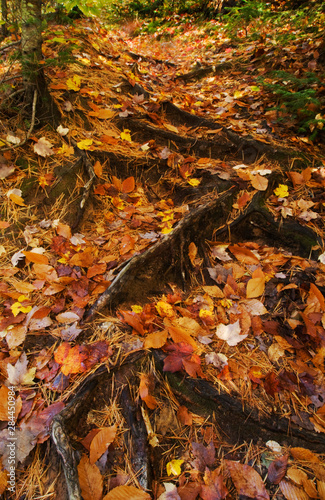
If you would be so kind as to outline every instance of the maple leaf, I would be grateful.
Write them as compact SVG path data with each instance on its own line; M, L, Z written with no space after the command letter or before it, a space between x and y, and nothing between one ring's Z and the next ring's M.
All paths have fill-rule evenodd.
M77 144L77 147L82 150L89 150L93 143L93 140L91 139L85 139L81 141L80 140Z
M34 146L34 152L41 156L45 157L50 155L54 153L53 152L52 148L53 146L45 137L41 137L38 141Z
M18 301L11 305L11 309L14 316L16 317L19 313L20 312L27 313L31 311L32 310L32 306L23 306L22 302L28 301L28 298L23 295L22 295L18 297Z
M69 78L66 82L67 88L70 90L79 91L80 89L81 84L81 80L79 76L78 75L74 75L73 78Z
M240 334L241 330L240 323L238 319L236 322L228 325L223 324L219 324L217 327L216 333L217 337L221 339L226 341L229 346L234 346L245 339L246 338L248 334L244 334L242 335Z
M288 186L283 184L279 184L279 186L274 190L274 194L278 197L280 198L284 198L289 196L288 187Z
M208 468L205 470L204 479L205 485L203 485L200 493L200 497L204 500L222 500L226 498L228 494L228 490L224 484L222 476L217 468L213 471L211 471Z
M163 484L165 488L165 492L164 492L159 496L157 500L181 500L181 498L177 492L177 486L171 483L163 483Z
M129 141L127 142L132 142L131 136L130 134L130 130L128 129L124 129L123 132L121 132L120 136L122 140Z
M56 128L58 129L56 129L58 133L62 136L64 136L68 134L69 130L69 128L64 128L61 124Z
M172 475L177 476L181 474L181 466L184 462L184 460L178 459L180 460L174 459L167 463L166 468L168 476Z
M32 384L35 376L36 371L36 367L31 368L29 369L27 368L28 364L27 356L24 351L14 366L9 363L7 364L8 379L9 383L14 386L23 385L27 385Z

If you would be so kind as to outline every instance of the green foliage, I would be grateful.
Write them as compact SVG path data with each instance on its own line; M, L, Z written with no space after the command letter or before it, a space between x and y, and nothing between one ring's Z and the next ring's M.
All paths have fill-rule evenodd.
M272 78L265 78L260 77L259 80L266 90L270 91L277 98L277 105L273 108L279 112L279 120L285 120L284 114L290 114L299 123L299 132L312 132L312 138L314 138L322 127L321 122L325 121L321 118L317 117L321 107L321 102L317 92L320 81L318 77L313 73L306 73L304 77L299 78L292 74L282 71L276 71L272 73Z

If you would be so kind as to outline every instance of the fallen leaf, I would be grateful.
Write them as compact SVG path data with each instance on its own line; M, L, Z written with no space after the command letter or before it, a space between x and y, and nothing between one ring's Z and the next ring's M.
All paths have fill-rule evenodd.
M103 428L95 435L90 445L90 464L94 464L105 452L110 444L114 441L117 431L117 427L118 426L114 425L110 427Z
M7 364L8 380L10 384L14 386L34 384L33 383L36 371L36 367L28 369L28 361L27 356L25 352L23 352L20 357L17 361L14 366L9 363Z
M180 460L174 459L167 463L166 468L168 476L174 475L175 476L179 476L181 473L181 466L184 462L184 460L178 459Z
M221 323L217 326L216 333L217 337L221 339L226 341L229 346L234 346L245 339L248 334L240 335L241 329L239 319L234 323L226 325Z
M52 149L53 145L44 137L41 137L38 141L34 146L34 152L41 156L45 157L50 155L54 153Z
M151 496L143 490L141 490L133 486L122 485L114 488L102 499L105 500L151 500Z
M254 499L263 500L269 500L269 495L266 490L265 486L261 477L252 467L246 464L242 464L238 462L227 460L225 461L226 466L230 473L232 480L239 495L247 497Z
M88 455L83 455L79 463L78 468L78 474L80 487L82 496L84 500L101 500L102 496L103 486L103 478L98 468L95 464L91 464L87 456Z

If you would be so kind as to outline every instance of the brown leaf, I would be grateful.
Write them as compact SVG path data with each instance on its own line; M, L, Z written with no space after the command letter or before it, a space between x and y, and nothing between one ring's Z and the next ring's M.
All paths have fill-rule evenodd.
M269 500L269 495L266 490L265 486L261 477L251 466L228 460L225 460L226 466L228 469L238 494L244 496L258 500Z
M188 407L182 406L180 406L177 411L177 417L180 422L184 425L192 425L193 419L192 415L187 408Z
M284 479L279 483L280 489L286 500L309 500L309 496L300 488L289 481L288 481Z
M251 183L254 188L260 191L264 191L267 189L268 185L268 180L266 177L259 175L261 174L251 175Z
M83 455L78 466L78 474L79 480L82 496L84 500L101 500L102 496L103 484L103 479L101 474L98 468L95 464L91 464L87 456Z
M114 441L116 434L118 426L114 425L110 427L102 428L99 433L95 436L90 445L90 464L94 464L105 452L110 444Z
M224 484L222 476L218 470L211 471L207 468L204 477L205 486L204 484L201 491L200 496L203 500L222 500L226 498L228 494L228 490Z
M103 499L104 500L151 500L151 496L143 490L141 490L133 486L122 485L112 489Z
M296 459L300 461L304 461L314 463L320 463L320 460L317 455L313 452L307 449L299 447L295 447L290 449L290 452L292 456Z
M284 477L287 469L288 455L284 455L280 457L275 459L270 465L268 469L268 473L267 480L274 484L279 484L280 482Z

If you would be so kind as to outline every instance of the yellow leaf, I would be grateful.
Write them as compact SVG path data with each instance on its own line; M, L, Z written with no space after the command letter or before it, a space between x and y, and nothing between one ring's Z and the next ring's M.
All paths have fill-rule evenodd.
M83 150L87 150L93 144L93 140L91 139L85 139L83 140L78 142L77 145L79 149Z
M204 309L200 309L199 313L199 317L201 318L212 317L212 312L210 310Z
M47 180L44 176L40 176L38 180L39 181L39 185L43 188L46 186L50 185L49 184L47 181Z
M188 182L191 186L196 187L200 184L201 180L196 178L191 178L193 179L188 179Z
M13 193L11 193L9 197L14 203L20 206L26 206L23 199L19 196Z
M162 234L168 234L172 231L172 227L164 227L161 231Z
M157 301L156 307L158 314L163 317L173 317L175 313L173 307L168 303L164 301L159 301L158 303Z
M234 98L237 99L242 97L243 96L243 92L236 90L234 93Z
M133 142L132 141L130 134L130 130L126 129L124 129L123 132L121 132L120 136L122 140L125 140L129 142Z
M279 184L279 185L274 191L274 193L277 197L282 198L287 197L289 196L288 187L288 186L283 184Z
M133 312L138 314L142 312L143 310L143 308L141 306L137 305L133 305L132 304L131 309Z
M166 467L168 476L172 475L176 475L177 476L181 474L181 466L184 462L184 460L177 460L175 459L169 462L168 462Z
M80 90L81 80L79 76L78 75L74 75L73 78L68 79L66 83L69 90L79 91Z
M265 278L263 277L256 277L258 278L253 278L249 280L247 284L246 297L249 298L255 298L260 296L264 293L265 285Z

